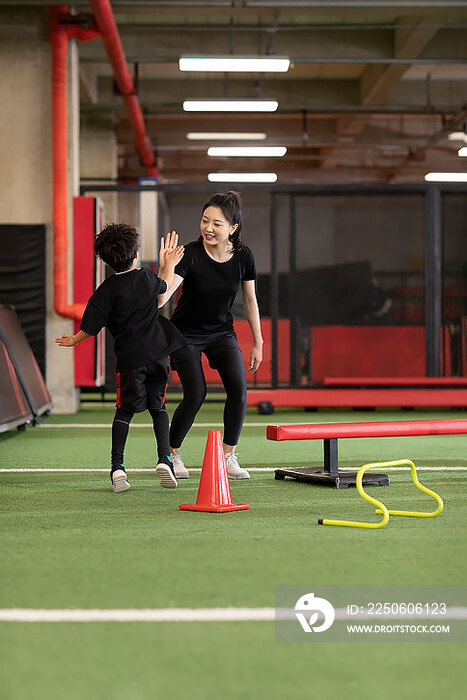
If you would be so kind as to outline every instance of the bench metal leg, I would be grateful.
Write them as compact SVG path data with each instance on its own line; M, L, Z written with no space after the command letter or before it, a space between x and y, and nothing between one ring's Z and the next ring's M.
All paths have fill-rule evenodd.
M326 438L324 441L324 460L322 468L311 467L290 469L275 469L275 480L283 480L287 476L291 477L299 481L306 481L315 483L328 484L340 489L348 488L348 486L355 486L357 472L339 472L338 465L338 442L337 438ZM381 486L385 486L389 485L389 476L386 474L380 474L372 473L363 475L363 483L375 483Z
M337 438L329 438L324 440L324 470L333 476L338 476L338 442Z

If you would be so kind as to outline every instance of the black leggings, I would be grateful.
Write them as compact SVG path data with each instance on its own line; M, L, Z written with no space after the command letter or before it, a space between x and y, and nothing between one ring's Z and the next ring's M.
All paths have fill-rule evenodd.
M123 463L124 451L129 429L129 425L135 413L117 407L112 426L112 448L111 455L112 471L123 467ZM148 409L153 421L153 427L157 445L158 460L169 455L169 443L168 439L169 431L169 424L167 412L165 407L159 410L155 409Z
M217 370L226 392L226 400L224 410L224 444L237 445L243 424L246 411L247 385L244 362L235 336L227 333L220 333L208 336L189 337L190 345L172 354L171 361L180 378L184 393L182 401L174 413L170 429L170 445L174 448L180 447L206 397L206 383L201 360L202 352L206 355L212 368Z

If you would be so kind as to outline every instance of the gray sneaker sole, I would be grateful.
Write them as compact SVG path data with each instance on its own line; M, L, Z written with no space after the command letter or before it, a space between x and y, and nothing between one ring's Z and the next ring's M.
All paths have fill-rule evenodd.
M128 483L126 475L118 476L113 480L112 486L113 493L118 493L123 492L130 489L130 484Z
M184 470L183 473L177 473L177 471L175 468L175 474L177 479L189 479L190 477L190 476L187 470Z
M230 475L229 473L229 479L234 480L246 480L250 479L250 475Z
M160 478L160 482L162 487L172 489L177 488L178 484L177 480L173 473L168 465L162 463L156 466L156 473Z

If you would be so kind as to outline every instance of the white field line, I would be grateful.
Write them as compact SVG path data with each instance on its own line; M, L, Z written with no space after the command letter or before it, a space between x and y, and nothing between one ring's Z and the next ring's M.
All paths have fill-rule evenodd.
M37 427L41 429L70 428L87 429L104 428L109 429L112 427L112 423L59 423L55 424L41 424ZM221 422L217 423L195 423L192 427L204 428L223 427L224 423ZM152 423L131 423L129 428L153 428ZM255 422L251 423L244 423L242 427L265 427L269 424L265 422ZM285 423L281 423L281 425L289 425Z
M29 623L46 622L204 622L274 621L277 615L278 620L295 619L295 611L291 608L276 609L272 608L183 608L149 609L48 609L8 608L0 609L0 622L25 622ZM453 607L447 609L446 613L436 621L441 622L449 620L467 620L467 607ZM346 608L335 608L335 616L336 620L346 620L350 621L368 619L375 621L375 617L367 614L349 615ZM391 620L415 620L434 619L428 614L414 615L391 614L384 616L384 621ZM379 616L377 621L381 622Z
M10 608L12 609L0 609L0 622L145 622L221 622L244 621L274 621L274 608L211 608L201 609L180 608L156 609L38 609Z
M109 473L109 468L49 468L39 467L35 468L25 467L23 468L0 468L0 473L74 473L84 473L88 472L105 473ZM467 466L431 467L417 466L417 471L467 471ZM272 472L279 468L289 468L287 467L253 467L247 466L249 472ZM155 473L155 467L153 468L127 468L125 471L135 473ZM410 471L410 467L381 467L385 471ZM347 472L356 473L360 467L350 468L340 468L340 472ZM201 472L201 468L188 468L188 472Z
M68 473L86 473L90 472L103 473L109 473L110 468L46 468L39 467L37 468L0 468L0 473L19 473L23 472L28 473L61 473L59 472ZM126 468L126 472L141 473L155 473L155 467L151 468ZM201 472L201 468L197 468L191 469L190 467L189 471L194 472ZM257 471L261 471L261 469L254 469ZM273 471L272 468L267 471Z

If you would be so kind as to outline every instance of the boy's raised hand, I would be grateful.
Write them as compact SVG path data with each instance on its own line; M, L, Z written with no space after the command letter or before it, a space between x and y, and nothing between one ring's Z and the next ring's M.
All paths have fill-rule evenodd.
M163 236L161 239L159 257L159 263L160 269L164 269L166 264L167 254L173 251L177 248L178 244L178 234L174 231L170 232L172 233L167 234L165 242Z
M165 255L166 265L173 268L180 262L183 257L184 253L184 246L180 245L170 250L166 251Z

